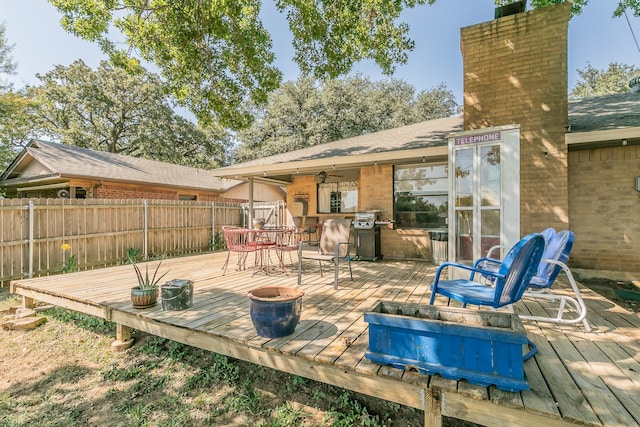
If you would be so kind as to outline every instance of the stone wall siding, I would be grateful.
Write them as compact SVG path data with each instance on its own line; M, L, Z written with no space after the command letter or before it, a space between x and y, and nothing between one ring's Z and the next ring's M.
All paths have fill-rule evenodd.
M522 236L551 226L562 230L569 225L567 151L564 142L564 135L568 124L567 39L570 2L506 17L461 29L461 47L464 65L464 115L465 131L500 125L521 124L521 186L520 199Z
M640 176L640 146L630 146L572 151L569 155L569 184L570 228L575 232L575 241L571 255L571 265L580 268L600 270L625 271L640 272L640 223L638 216L640 205L640 193L634 189L635 176Z

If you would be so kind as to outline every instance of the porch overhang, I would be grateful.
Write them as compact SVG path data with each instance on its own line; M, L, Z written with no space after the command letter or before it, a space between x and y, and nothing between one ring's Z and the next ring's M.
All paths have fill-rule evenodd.
M565 134L565 143L570 150L608 147L630 145L640 145L640 127L629 127L625 128L569 133Z
M245 165L241 164L212 170L211 174L216 177L243 180L252 180L281 185L291 183L294 175L314 174L322 170L328 170L351 169L366 166L392 164L396 165L425 162L443 161L447 159L448 149L446 145L416 149L387 151L355 155L322 157L297 161L277 162L269 164L255 164Z

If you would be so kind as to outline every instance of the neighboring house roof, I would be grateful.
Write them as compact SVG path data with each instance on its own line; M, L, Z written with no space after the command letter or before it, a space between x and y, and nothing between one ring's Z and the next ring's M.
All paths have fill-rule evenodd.
M213 177L210 171L167 163L71 146L47 141L32 140L0 177L0 186L13 186L38 182L74 179L103 180L119 182L134 183L212 191L224 191L239 182ZM34 162L38 162L38 168L34 167Z

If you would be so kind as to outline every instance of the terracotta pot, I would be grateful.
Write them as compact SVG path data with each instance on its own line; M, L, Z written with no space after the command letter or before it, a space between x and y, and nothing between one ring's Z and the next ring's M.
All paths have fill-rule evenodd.
M134 308L145 308L154 306L157 302L158 291L157 287L149 289L142 289L138 286L131 288L131 300Z
M250 300L250 311L251 319L258 334L263 337L270 338L274 338L286 336L292 334L299 321L302 308L302 297L305 293L301 289L290 287L269 286L255 289L249 292L248 296Z

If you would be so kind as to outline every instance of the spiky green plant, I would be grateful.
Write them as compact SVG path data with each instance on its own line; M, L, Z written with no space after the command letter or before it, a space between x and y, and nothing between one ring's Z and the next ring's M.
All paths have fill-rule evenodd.
M146 263L145 270L145 274L143 275L139 267L131 257L129 260L133 266L138 280L138 286L142 289L152 289L156 287L161 279L169 272L167 271L158 277L158 272L164 258L164 256L156 267L153 273L152 278L149 273L149 267Z

